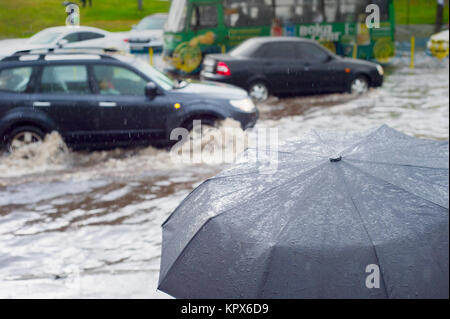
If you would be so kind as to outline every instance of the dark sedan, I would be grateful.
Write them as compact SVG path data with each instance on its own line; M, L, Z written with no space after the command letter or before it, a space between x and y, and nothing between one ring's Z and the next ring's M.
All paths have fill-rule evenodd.
M308 94L342 92L347 92L359 94L365 93L371 87L380 87L383 82L383 68L377 64L360 60L339 57L313 41L305 39L290 37L260 37L247 40L227 54L212 54L205 57L201 74L201 78L205 80L218 81L235 85L247 90L252 98L256 100L264 100L271 94L277 95L284 94Z
M42 141L46 133L57 131L71 147L114 147L124 145L139 144L169 145L177 141L171 141L170 136L173 129L180 127L190 130L194 120L201 120L203 124L214 125L216 121L227 118L239 121L244 129L255 124L258 115L255 106L244 90L232 86L210 83L195 83L174 81L141 60L129 57L94 54L53 54L28 54L11 56L0 61L0 142L10 150L35 142Z

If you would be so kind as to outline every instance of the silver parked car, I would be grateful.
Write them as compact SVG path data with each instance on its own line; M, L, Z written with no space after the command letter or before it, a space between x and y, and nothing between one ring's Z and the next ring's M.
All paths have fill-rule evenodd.
M133 26L133 28L129 35L129 43L131 51L140 51L145 50L151 47L155 50L161 50L163 45L163 32L164 26L167 20L167 14L153 14L142 19L138 24Z

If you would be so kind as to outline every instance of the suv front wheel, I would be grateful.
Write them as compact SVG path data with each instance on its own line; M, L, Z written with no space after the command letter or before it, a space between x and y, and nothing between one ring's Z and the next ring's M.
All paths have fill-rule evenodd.
M45 134L42 130L34 126L21 126L13 129L8 136L6 145L7 149L11 153L23 147L34 143L38 143L44 141Z

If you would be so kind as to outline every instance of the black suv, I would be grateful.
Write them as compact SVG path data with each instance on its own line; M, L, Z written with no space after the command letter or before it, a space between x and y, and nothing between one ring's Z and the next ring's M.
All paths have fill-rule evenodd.
M170 141L170 133L174 128L181 127L191 129L193 120L200 120L204 123L213 124L218 120L229 118L239 121L243 129L253 126L258 118L257 110L244 90L230 86L219 84L177 81L171 79L148 64L134 57L86 53L53 53L12 55L0 61L0 137L3 145L12 150L26 144L41 141L47 132L58 131L70 147L113 147L134 144L151 144L159 146L167 146L177 141Z

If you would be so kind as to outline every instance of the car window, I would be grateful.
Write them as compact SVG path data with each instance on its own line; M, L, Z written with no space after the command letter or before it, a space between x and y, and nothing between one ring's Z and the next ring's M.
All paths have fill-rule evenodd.
M274 42L272 43L267 43L261 46L258 50L255 55L256 57L274 59L295 59L294 47L293 43L285 42Z
M161 17L149 17L145 18L138 23L135 29L138 30L160 30L164 28L164 25L167 19L167 18L163 16Z
M134 67L144 74L158 85L165 90L169 90L174 88L175 84L174 80L165 74L161 72L152 66L148 63L144 62L141 59L135 58L131 63Z
M136 73L128 69L127 68L109 65L96 65L94 68L94 75L99 89L99 93L103 95L128 95L141 96L145 95L145 88L147 81Z
M43 70L39 87L39 92L44 93L52 93L75 94L87 94L91 93L89 85L86 66L82 65L65 65L63 66L46 66Z
M64 39L68 41L68 43L70 43L79 42L80 40L80 34L79 32L75 32L70 34L69 34L62 39Z
M80 32L79 35L80 41L84 41L96 39L103 38L104 36L104 35L99 33L93 32Z
M32 67L20 67L16 68L11 68L5 69L0 71L0 91L7 91L12 92L21 93L25 92L31 77L32 71Z
M239 56L245 57L249 57L253 56L257 57L261 45L257 40L253 39L250 39L243 42L230 51L229 54L230 55L234 57L241 57Z
M323 48L311 43L297 43L296 48L296 55L297 59L309 61L314 61L321 62L325 61L329 57L329 53Z
M273 8L271 4L267 2L261 1L252 1L254 2L243 0L223 0L224 14L224 21L226 26L231 27L258 26L269 25L272 23L273 13Z
M199 6L194 6L191 17L191 27L196 28L204 28L213 27L217 26L217 7L214 5L203 5Z
M50 44L56 40L56 39L62 35L61 32L46 30L44 30L37 33L27 41L31 44Z

